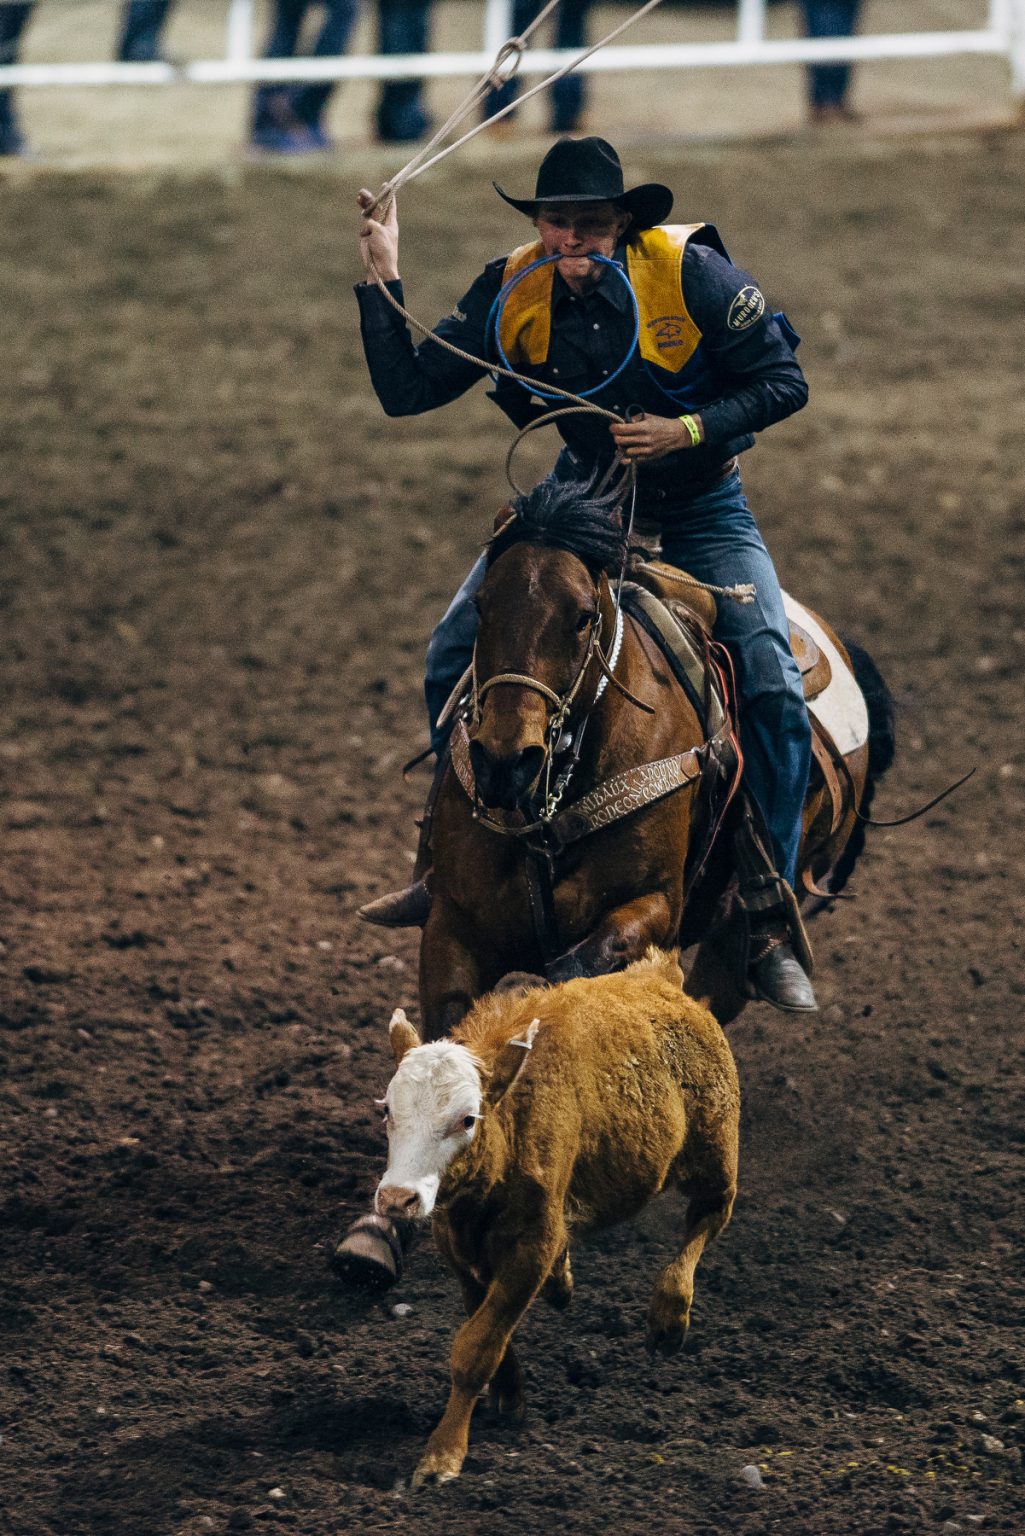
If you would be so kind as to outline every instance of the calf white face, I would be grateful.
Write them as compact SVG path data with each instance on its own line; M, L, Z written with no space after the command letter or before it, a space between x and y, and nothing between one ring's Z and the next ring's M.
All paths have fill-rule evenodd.
M422 1219L431 1215L443 1175L455 1156L472 1142L481 1113L482 1091L476 1060L466 1048L449 1041L440 1041L407 1049L389 1086L383 1104L389 1140L388 1167L375 1195L375 1207L379 1214L406 1219Z

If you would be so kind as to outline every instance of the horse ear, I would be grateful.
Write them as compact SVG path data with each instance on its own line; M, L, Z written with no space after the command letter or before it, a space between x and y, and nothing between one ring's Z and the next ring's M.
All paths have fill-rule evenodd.
M515 518L516 514L514 509L511 503L506 503L496 514L493 523L493 533L496 534L503 530L506 525Z
M422 1041L414 1026L409 1022L403 1010L399 1008L394 1011L389 1024L389 1038L396 1066L398 1066L407 1052L421 1045Z
M489 1106L495 1106L515 1084L532 1050L535 1037L540 1026L540 1020L535 1018L530 1024L522 1038L510 1040L500 1051L491 1073L485 1098Z

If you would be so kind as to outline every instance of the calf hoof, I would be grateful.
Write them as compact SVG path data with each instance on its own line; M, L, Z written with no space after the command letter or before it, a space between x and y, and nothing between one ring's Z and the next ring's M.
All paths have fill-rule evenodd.
M647 1321L648 1327L646 1346L649 1353L667 1356L677 1353L682 1348L689 1326L690 1306L684 1304L680 1298L656 1294L649 1309Z
M376 1214L368 1214L359 1218L351 1225L331 1256L330 1263L332 1271L355 1289L377 1292L387 1290L401 1278L403 1267L402 1242L394 1222Z
M421 1460L416 1469L411 1480L413 1490L431 1486L439 1486L459 1477L464 1457L460 1453L428 1451Z
M557 1310L562 1311L569 1307L573 1294L573 1279L567 1251L545 1281L541 1294L546 1302Z
M488 1405L492 1413L506 1420L519 1421L525 1417L525 1400L523 1391L519 1388L512 1390L501 1388L492 1383L488 1391Z
M687 1327L677 1324L656 1329L650 1327L644 1344L649 1354L669 1357L676 1354L681 1350L685 1340Z

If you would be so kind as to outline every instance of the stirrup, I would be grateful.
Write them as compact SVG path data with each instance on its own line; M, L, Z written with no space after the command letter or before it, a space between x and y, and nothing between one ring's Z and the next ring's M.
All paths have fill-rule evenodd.
M431 907L431 895L427 878L423 877L401 891L389 893L358 908L357 915L363 922L388 927L422 927L426 921Z

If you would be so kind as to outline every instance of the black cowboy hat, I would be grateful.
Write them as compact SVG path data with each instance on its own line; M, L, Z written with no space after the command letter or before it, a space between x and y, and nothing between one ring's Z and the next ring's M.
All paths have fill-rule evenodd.
M493 181L494 188L506 202L527 215L535 216L541 203L611 201L631 214L636 228L646 229L663 222L672 210L673 194L666 186L652 182L625 191L621 162L615 149L606 141L596 136L576 140L561 138L547 153L539 166L534 198L519 199L509 196Z

